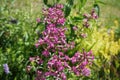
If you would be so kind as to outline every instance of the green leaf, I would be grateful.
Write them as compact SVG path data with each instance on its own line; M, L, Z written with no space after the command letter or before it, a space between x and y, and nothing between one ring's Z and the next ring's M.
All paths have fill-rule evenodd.
M105 75L104 67L101 67L100 71L99 72L99 78L103 78Z
M96 3L104 4L105 6L106 3L102 1L96 1Z
M72 19L76 22L79 22L83 20L83 18L79 16L80 17L75 17Z
M4 33L5 31L2 31L0 34L0 38Z
M88 51L89 51L94 47L97 42L94 42L94 44L91 44L93 45L89 47Z
M74 0L67 0L68 4L71 6L73 6L74 2Z
M65 11L64 9L65 17L68 17L69 16L71 11L71 7L69 5L65 5Z
M80 0L79 10L81 10L82 7L86 4L87 0Z
M25 41L27 41L29 37L29 36L27 32L24 32L24 37Z
M80 0L81 4L82 3L86 0Z
M58 3L62 0L57 0L57 4Z
M49 0L43 0L44 4L47 5L48 1Z
M98 16L100 16L100 8L98 4L94 4L95 11L97 12Z
M74 25L72 24L70 24L71 32L71 37L74 37L75 31L73 29Z

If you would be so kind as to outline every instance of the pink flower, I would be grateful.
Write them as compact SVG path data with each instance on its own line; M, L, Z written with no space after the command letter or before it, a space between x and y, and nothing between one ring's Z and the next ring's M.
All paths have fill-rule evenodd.
M86 18L90 18L92 16L89 14L84 14L83 16Z
M82 22L87 23L88 21L88 19L86 18L82 20L84 21Z
M74 25L73 30L77 30L78 28L79 27L75 26Z
M50 55L48 51L46 50L45 49L42 53L42 55L45 55L43 56L48 57Z
M64 6L62 4L59 4L55 5L55 7L62 9Z
M35 46L37 49L39 47L39 43L36 43Z
M74 56L75 57L78 59L80 58L80 54L82 53L76 52Z
M73 65L72 69L74 73L78 76L80 75L80 71L74 66Z
M31 62L35 61L35 57L30 57L29 60Z
M44 44L44 40L42 40L41 37L38 41L39 45L40 45Z
M58 71L63 71L64 69L63 65L62 67L61 65L58 69Z
M26 71L29 73L32 68L30 65L28 67L27 65Z
M62 25L64 25L65 21L65 19L64 18L60 18L60 20L59 18L57 22Z
M87 22L82 25L85 26L87 28L91 25Z
M60 56L64 56L63 52L58 52Z
M72 56L71 61L73 64L77 62L77 60L74 56L73 58Z
M67 80L65 73L61 73L61 76L62 80Z
M91 15L93 19L97 19L98 17L99 16L95 13L95 9L92 9L91 14Z
M80 35L84 38L88 37L87 36L87 34L83 33Z
M82 61L82 66L86 66L88 63L88 61L84 61L83 63Z
M82 75L87 76L91 75L90 74L90 69L86 68L82 69Z
M92 17L93 19L97 19L98 17L96 13L93 13Z
M40 23L41 22L40 18L38 18L36 19L37 23Z
M66 61L71 59L66 55L64 57Z

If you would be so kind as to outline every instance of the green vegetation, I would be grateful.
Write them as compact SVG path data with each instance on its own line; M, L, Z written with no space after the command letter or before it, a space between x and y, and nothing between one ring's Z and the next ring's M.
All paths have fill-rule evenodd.
M95 59L93 65L89 68L91 68L91 75L88 77L77 77L73 74L70 74L68 80L119 80L120 78L120 27L120 0L103 0L97 4L100 9L99 13L100 15L97 21L91 20L90 23L91 28L81 30L82 22L84 13L90 13L91 10L95 4L95 0L79 0L82 1L88 1L79 4L76 0L74 5L71 1L72 0L67 0L70 5L66 5L66 8L64 9L67 21L65 26L69 29L66 33L68 39L72 41L73 39L78 44L74 50L67 53L71 56L76 50L82 51L82 47L83 48L87 51L92 50L95 56ZM26 72L26 68L29 63L29 57L32 56L36 56L41 53L40 52L37 48L36 50L35 44L39 38L40 34L44 29L43 24L38 24L36 21L37 18L41 18L43 17L42 8L46 7L46 6L43 2L43 0L1 0L0 3L0 80L34 80L35 75L35 72L28 73ZM3 66L6 62L9 66L10 72L11 73L6 75L4 71ZM87 34L88 37L83 39L84 38L75 38L77 34L81 34L82 32ZM80 31L77 31L72 33L71 26L75 26L73 25L77 25ZM48 3L53 5L54 2L60 0L48 0ZM66 0L62 0L58 3L62 3L65 4ZM68 31L71 30L71 33Z

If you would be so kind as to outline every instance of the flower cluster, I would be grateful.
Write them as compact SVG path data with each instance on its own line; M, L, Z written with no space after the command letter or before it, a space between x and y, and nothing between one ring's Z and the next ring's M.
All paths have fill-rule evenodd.
M79 65L75 66L72 66L72 69L74 73L78 76L81 75L85 76L89 76L90 75L90 71L89 68L85 67L88 65L91 65L94 58L93 53L92 55L92 51L87 52L83 51L83 53L78 53L80 52L75 53L75 55L71 58L71 62L74 64L78 63L77 64Z
M38 57L40 56L34 56L36 57L31 57L29 58L29 62L34 63L37 65L42 65L43 61L42 58ZM33 66L28 65L26 68L27 73L29 73L31 71L32 67Z
M44 79L49 76L53 76L57 79L59 79L66 80L67 78L65 73L64 72L65 69L67 69L70 71L68 72L73 72L75 75L80 76L80 75L85 76L89 76L90 74L90 69L86 67L89 65L91 65L94 58L93 53L92 55L92 51L87 52L83 51L83 53L77 52L74 54L74 56L70 58L70 57L61 52L60 51L58 55L53 55L49 61L48 60L47 66L47 70L48 68L47 72L43 72L39 70L37 71L37 75L36 80L39 80L44 78ZM72 66L71 64L72 62Z
M44 20L45 23L49 24L53 23L54 24L59 24L57 25L61 24L59 25L64 25L65 21L64 14L62 10L63 6L62 4L57 4L59 5L55 5L54 7L46 9L43 9L43 13L45 17Z
M38 56L34 57L30 57L29 60L30 62L34 62L40 65L41 64L43 63L43 60Z
M39 39L37 43L35 44L36 48L40 47L42 55L34 57L30 57L29 60L30 62L34 62L35 63L39 66L36 71L36 76L35 80L46 80L46 78L51 76L57 80L61 79L63 80L67 80L67 76L66 75L65 70L68 70L68 72L72 72L76 75L79 76L81 75L85 76L89 76L90 74L90 72L89 68L86 67L89 65L91 65L94 58L92 52L92 51L87 52L83 51L83 53L77 52L71 57L65 54L69 50L73 49L75 47L75 43L74 42L70 42L68 43L66 39L65 32L67 30L64 26L65 20L63 10L62 12L63 5L59 4L60 5L55 5L55 6L51 8L45 9L43 11L45 17L44 17L45 29L42 33L42 35ZM30 65L28 66L27 67L27 71L30 71L31 67ZM77 29L77 27L74 27L74 29Z
M41 37L36 44L36 47L43 46L44 44L44 51L41 53L46 57L48 57L50 54L50 52L62 51L66 51L70 46L66 41L66 37L64 33L65 33L66 28L58 28L54 26L48 25L47 28L43 33L42 39Z
M63 6L64 5L58 4L60 5L55 5L54 7L46 9L43 10L44 16L45 16L44 21L46 25L45 24L46 28L44 32L43 30L42 36L35 45L38 49L39 46L43 46L44 50L43 52L42 50L42 55L45 55L43 56L48 57L50 54L50 52L63 51L63 52L68 50L69 48L73 48L74 46L74 44L70 43L68 44L66 41L65 30L66 32L67 28L56 27L59 26L63 26L65 22L64 14L62 10Z
M10 73L9 69L8 64L3 64L3 67L6 74L9 74Z
M42 76L43 77L43 76L49 77L49 76L54 76L56 79L62 79L62 80L66 80L66 75L65 75L64 70L65 68L69 68L69 66L68 66L67 62L64 60L64 57L62 57L62 55L65 55L63 53L60 52L59 54L60 54L59 56L58 55L55 55L49 60L47 64L47 69L49 70L43 74L41 74L40 76L36 77L37 79L40 80ZM61 54L62 54L62 55ZM60 56L61 55L61 56ZM45 77L44 77L45 78ZM39 79L38 78L39 78Z
M94 9L93 9L90 14L86 14L82 15L84 16L83 23L83 27L84 25L87 29L90 25L89 22L91 19L95 19L94 20L98 18L98 15L96 14Z

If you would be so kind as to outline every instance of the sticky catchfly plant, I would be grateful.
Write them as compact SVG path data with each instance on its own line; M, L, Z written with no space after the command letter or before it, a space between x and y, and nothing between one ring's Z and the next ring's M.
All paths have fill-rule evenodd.
M27 71L29 72L32 68L33 63L34 63L34 67L37 66L35 72L36 72L36 76L35 80L45 80L50 77L51 77L56 80L67 80L66 70L68 70L68 73L73 73L78 76L89 76L90 74L90 70L87 66L91 65L94 58L92 51L86 52L85 53L84 49L82 53L78 51L72 54L74 54L73 56L69 56L67 55L67 51L69 51L75 48L75 42L73 41L68 42L66 37L65 32L67 29L64 25L66 20L64 16L64 12L62 11L63 7L63 5L62 4L58 4L54 6L47 9L43 9L43 11L44 19L40 19L44 21L40 21L45 24L45 30L40 34L42 35L38 40L35 45L36 47L37 48L41 50L39 54L39 56L31 57L29 59L29 63L30 61L31 65L27 66ZM85 21L86 24L88 20L87 20L89 16L87 15L85 15L86 20ZM76 30L79 28L76 26L74 26L73 29ZM83 35L81 36L85 37L87 36ZM39 22L39 19L36 21Z

